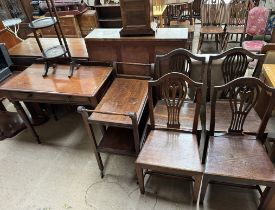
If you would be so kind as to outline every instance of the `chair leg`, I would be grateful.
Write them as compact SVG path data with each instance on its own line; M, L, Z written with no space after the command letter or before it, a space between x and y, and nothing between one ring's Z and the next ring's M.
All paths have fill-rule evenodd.
M198 54L200 50L201 50L202 44L204 38L204 34L201 33L199 39L198 47L197 52Z
M195 180L193 190L193 203L196 203L199 195L199 191L201 186L202 174L194 177Z
M259 204L258 210L264 210L271 206L271 203L275 193L275 186L271 187L268 187L265 189L264 196L261 201L260 206Z
M226 34L223 42L223 46L222 49L225 50L226 50L229 38L229 34L227 32Z
M216 48L217 52L219 49L219 40L218 36L220 35L216 34L215 36Z
M143 170L141 166L138 164L136 164L136 170L139 186L141 195L142 194L143 194L145 193L144 182Z
M208 174L207 176L205 173L202 179L201 189L200 196L200 204L203 204L203 202L207 189L209 182Z

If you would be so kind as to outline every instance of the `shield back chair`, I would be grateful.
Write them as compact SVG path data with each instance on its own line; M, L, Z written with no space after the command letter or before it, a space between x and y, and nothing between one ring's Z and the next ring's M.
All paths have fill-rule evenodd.
M197 82L203 82L205 91L206 89L206 80L205 61L205 57L201 57L194 55L186 49L177 49L172 51L165 55L157 55L155 62L154 79L156 80L160 78L166 74L172 72L178 72L186 75L193 80ZM191 85L188 89L187 98L188 98L181 109L180 114L180 119L181 125L187 128L192 129L188 119L192 119L194 115L195 107L195 102L194 104L195 96L195 90ZM166 119L167 112L165 102L162 100L158 100L162 97L159 89L157 86L154 90L156 92L154 100L155 108L155 122L160 125L166 126ZM201 131L201 123L198 124L198 130ZM203 94L203 102L205 99L206 91Z
M192 5L192 9L194 21L195 23L195 19L199 19L200 21L201 17L201 4L202 0L194 0Z
M245 29L245 25L247 18L247 14L248 10L252 7L253 2L250 0L242 1L244 0L232 0L229 4L229 15L227 24L226 29L226 33L224 39L223 46L223 50L226 50L228 42L229 43L240 43L240 47L242 44L244 31ZM231 40L234 34L235 36L236 34L236 40L234 41L229 41L231 35ZM240 41L238 41L239 36L240 34Z
M221 86L215 86L211 103L210 139L209 140L208 152L205 167L200 196L200 203L202 203L204 199L208 184L212 182L216 183L233 184L245 187L262 185L274 191L275 183L275 169L273 164L269 158L263 146L266 136L264 132L273 108L275 104L275 89L267 86L257 78L253 77L241 77ZM230 105L231 117L228 127L228 132L223 135L216 135L215 130L217 123L215 119L218 113L216 111L216 102L218 98L218 92L229 91L230 99L226 102ZM249 113L253 108L259 102L261 91L265 91L271 96L266 110L259 126L253 128L257 130L257 135L248 135L244 134L244 126L248 121L247 117Z
M243 48L249 51L259 53L257 52L261 52L262 47L267 43L264 40L266 32L268 22L270 13L270 10L264 7L253 7L248 13L248 15L245 30L243 36L244 38L246 33L247 37L245 37L250 39L256 36L262 36L261 40L248 40L243 42L242 45Z
M255 54L248 51L240 47L236 47L229 50L218 55L214 55L210 56L207 68L207 101L210 101L213 92L214 86L223 85L239 77L248 76L247 68L250 61L253 60L257 61L257 64L252 76L259 77L261 73L261 69L264 61L264 54ZM216 132L224 133L227 132L228 124L231 119L231 112L230 106L227 101L230 97L228 90L223 92L219 92L218 96L218 100L216 102ZM261 115L260 105L256 105L250 112L247 117L247 122L244 128L244 132L251 133L255 133L255 126L258 127L261 121L262 113ZM206 151L208 143L210 127L211 103L206 103L206 128L207 132L204 149L202 161L204 164L206 155Z
M221 43L222 45L222 38L224 33L224 29L222 27L226 10L225 12L225 2L222 0L204 0L201 5L201 25L200 34L197 52L198 54L201 50L202 44L204 41L205 35L210 35L214 35L216 44L216 50L219 50L219 45L220 43L220 48L222 48Z
M181 73L171 72L154 81L149 81L148 93L149 111L151 130L136 161L136 170L141 194L145 193L144 182L144 178L145 174L150 174L159 173L164 175L181 176L192 178L194 182L193 193L193 201L196 202L198 197L203 170L200 160L197 136L198 119L200 110L202 89L202 83L195 82L185 75ZM187 95L188 85L196 88L196 103L194 115L192 119L185 119L191 121L192 129L190 130L181 129L180 119L179 118L182 107ZM161 87L162 98L165 102L166 110L166 127L159 126L155 118L155 110L153 102L153 88L158 86ZM144 170L146 171L144 175Z

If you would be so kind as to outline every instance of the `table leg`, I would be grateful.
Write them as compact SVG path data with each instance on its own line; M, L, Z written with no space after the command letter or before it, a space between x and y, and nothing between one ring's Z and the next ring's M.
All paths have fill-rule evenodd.
M39 144L41 143L38 135L32 125L26 113L23 108L19 102L20 101L12 101L12 102L18 113L24 122L26 126L32 134Z

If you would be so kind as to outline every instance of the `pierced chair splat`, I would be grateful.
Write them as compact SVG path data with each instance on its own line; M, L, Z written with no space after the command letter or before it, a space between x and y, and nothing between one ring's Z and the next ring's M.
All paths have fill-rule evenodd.
M221 86L215 86L211 103L210 137L204 175L200 195L200 202L202 203L204 199L208 184L213 182L218 183L227 183L230 185L233 183L238 186L249 186L258 190L257 186L262 185L274 190L275 184L275 169L273 164L269 158L263 146L266 138L265 129L275 103L275 89L267 86L257 78L251 77L241 77ZM229 104L231 113L231 119L228 128L228 132L223 135L216 136L215 132L217 123L215 119L217 115L216 110L216 102L218 98L218 93L226 91L229 93L230 99L226 102ZM265 91L271 95L268 106L255 135L250 135L244 134L245 125L248 121L249 114L253 108L259 101L260 91ZM258 209L264 209L261 204ZM269 194L267 197L270 198Z
M194 182L193 193L193 201L196 202L198 197L203 170L200 161L197 134L198 121L202 96L202 83L195 82L185 75L181 73L172 72L165 75L159 79L154 81L149 81L148 97L151 126L152 129L136 161L136 169L141 193L145 193L144 182L144 176L147 174L159 173L165 175L180 176L192 178ZM183 130L181 129L179 117L181 108L187 94L187 85L196 88L196 105L194 115L192 119L192 129ZM157 86L160 86L163 99L165 101L167 112L166 116L167 122L165 127L159 126L155 123L155 113L153 101L154 94L153 87Z

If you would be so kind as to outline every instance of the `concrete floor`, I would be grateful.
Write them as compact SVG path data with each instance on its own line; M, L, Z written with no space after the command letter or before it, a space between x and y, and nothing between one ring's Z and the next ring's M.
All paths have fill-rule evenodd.
M59 121L51 120L45 124L36 128L43 142L41 145L37 144L26 129L15 137L0 142L0 210L61 210L65 209L88 210L129 210L133 209L152 210L176 210L180 209L193 210L203 209L208 210L256 210L259 202L259 195L256 191L217 185L210 185L203 206L192 205L191 188L191 182L164 177L152 176L146 181L146 195L140 195L135 179L134 158L112 155L103 155L105 167L105 177L101 179L94 154L91 148L91 144L83 127L81 117L76 113L66 113Z
M51 120L41 126L36 127L43 143L40 145L35 142L29 132L25 130L12 139L7 139L0 142L0 210L62 210L66 209L85 210L155 210L202 210L256 210L259 203L259 196L258 192L251 190L218 185L210 185L203 206L192 204L191 189L190 182L165 177L151 176L146 183L146 195L141 195L136 183L134 165L135 158L112 155L103 155L105 167L105 177L101 179L94 154L91 147L91 143L87 138L80 115L76 113L66 113L61 116L59 121ZM207 44L205 52L214 53L216 48L214 44ZM198 40L198 32L196 32L192 52L196 52Z

